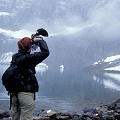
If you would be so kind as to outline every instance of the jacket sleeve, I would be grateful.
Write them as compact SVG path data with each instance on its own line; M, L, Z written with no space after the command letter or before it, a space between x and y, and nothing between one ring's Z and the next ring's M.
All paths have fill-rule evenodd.
M40 40L39 42L39 46L41 51L30 54L25 55L23 60L22 61L22 66L23 64L25 68L33 68L38 64L48 57L50 53L49 54L49 50L47 44L44 40Z
M46 59L48 57L50 53L49 54L49 50L47 44L44 40L40 40L39 43L39 44L41 51L41 55L43 55Z
M33 61L34 66L35 66L41 62L48 57L50 53L49 54L49 50L47 44L44 40L40 40L39 42L39 46L41 51L40 52L36 52L33 54L31 54L31 60L34 60L34 63Z

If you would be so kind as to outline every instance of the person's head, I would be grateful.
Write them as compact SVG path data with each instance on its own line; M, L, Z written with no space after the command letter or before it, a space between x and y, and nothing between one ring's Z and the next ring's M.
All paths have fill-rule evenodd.
M18 44L18 46L19 50L23 50L24 49L28 51L29 52L31 52L32 44L32 42L30 38L29 37L25 37L23 38L20 40L19 40L17 44Z

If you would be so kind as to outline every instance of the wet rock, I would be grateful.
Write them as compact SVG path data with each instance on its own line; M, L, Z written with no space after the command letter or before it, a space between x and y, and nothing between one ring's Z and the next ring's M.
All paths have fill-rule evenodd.
M70 116L71 117L70 113L62 113L59 115L64 116Z
M107 116L106 115L105 120L117 120L112 116Z
M93 120L91 118L87 117L86 120Z
M120 114L116 115L114 115L114 118L118 120L120 120Z
M114 111L112 109L111 111L107 111L108 116L109 115L113 115L114 113Z
M73 119L71 120L80 120L80 118L82 118L77 115L73 116Z
M95 113L95 109L92 109L87 108L83 109L84 114L85 113L90 112L91 113Z
M92 118L92 114L91 113L87 113L82 115L83 118L88 118L86 117Z
M116 103L115 109L120 109L120 103Z
M96 113L100 113L100 109L97 107L95 110Z
M43 111L37 115L41 117L46 117L55 118L56 116L56 112L54 112L50 110L45 110L47 111Z
M89 108L91 109L85 108L83 111L84 113L78 115L77 113L69 114L71 113L57 113L51 110L45 110L47 111L42 110L37 116L33 117L33 120L120 120L120 99L118 100L117 100L108 105L104 105L99 107L94 108L96 109L91 108L93 109ZM12 120L9 116L9 112L7 112L3 110L1 110L0 113L2 120Z
M0 118L6 118L10 117L10 116L9 112L4 110L0 110Z
M114 101L109 104L108 105L108 110L111 110L120 109L120 99L119 99L115 101Z
M51 120L50 117L46 117L36 116L38 117L33 117L33 119L31 120Z
M70 117L68 116L59 116L58 115L57 120L70 120Z
M10 118L4 118L1 120L12 120L12 117L8 117Z

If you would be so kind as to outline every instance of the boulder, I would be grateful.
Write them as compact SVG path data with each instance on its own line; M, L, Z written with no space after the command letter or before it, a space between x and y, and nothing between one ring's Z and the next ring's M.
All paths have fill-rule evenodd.
M108 105L108 110L111 110L120 109L120 99L119 99L115 101L114 101L109 104Z
M36 116L37 117L33 117L32 120L51 120L50 117L46 117Z
M116 115L113 117L117 120L120 120L120 114Z
M12 120L12 117L8 117L10 118L4 118L1 120Z
M46 117L55 118L56 116L56 112L54 112L50 110L45 110L47 111L43 111L37 115L41 117Z
M60 120L70 120L70 117L68 116L57 116L57 118L55 119Z
M9 112L4 110L0 110L0 118L3 119L1 118L6 118L10 117L10 116Z

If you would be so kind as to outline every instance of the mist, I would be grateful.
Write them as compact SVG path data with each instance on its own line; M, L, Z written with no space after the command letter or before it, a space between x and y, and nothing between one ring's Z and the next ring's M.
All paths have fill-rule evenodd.
M39 27L37 26L42 27L47 29L51 35L65 34L69 34L68 35L76 33L81 34L81 31L91 27L96 27L94 32L93 35L95 34L96 35L97 34L104 38L103 40L115 39L120 37L119 30L120 27L119 20L120 15L118 11L119 11L120 7L119 9L120 1L118 0L112 0L106 1L108 0L100 1L90 0L86 2L87 1L79 0L75 0L71 2L59 2L57 3L57 4L55 4L48 2L48 4L43 6L45 7L43 12L45 13L48 12L48 16L45 14L43 18L36 18L34 17L31 19L29 21L26 25L23 26L23 29L25 29L34 31ZM50 10L52 9L49 10L48 11L47 6L48 5L56 9ZM54 13L53 14L49 13L50 12ZM60 5L61 6L57 6L58 4ZM87 33L85 34L90 34L88 33ZM34 9L33 12L34 14ZM46 7L46 11L45 9ZM33 24L34 22L34 26Z
M50 0L43 1L45 0L36 1L38 0L25 1L23 0L14 2L14 0L10 1L1 2L2 9L0 13L0 19L1 21L0 26L1 43L8 43L9 40L12 44L20 39L25 36L30 37L32 33L35 33L38 28L43 28L47 30L49 34L49 37L44 39L48 42L51 54L47 61L50 64L59 64L57 65L66 64L67 66L71 66L71 63L75 63L79 67L88 65L92 64L97 61L110 56L119 54L119 36L120 38L119 30L120 26L119 21L120 16L119 12L120 0L86 0L88 1L80 0L62 0L56 1L57 0L48 1ZM11 52L17 51L15 45L11 48L4 48L5 44L0 47L4 49L1 53L10 51ZM13 49L13 51L10 50Z

